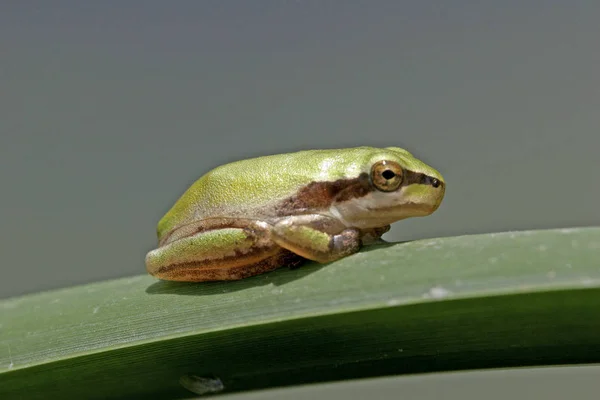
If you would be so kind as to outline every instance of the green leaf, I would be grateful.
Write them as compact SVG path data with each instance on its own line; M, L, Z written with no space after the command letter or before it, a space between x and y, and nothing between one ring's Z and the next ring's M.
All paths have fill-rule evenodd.
M195 396L181 384L198 391L223 388L227 392L303 383L395 374L493 367L600 362L600 227L465 236L372 246L359 253L328 265L308 264L293 270L285 268L263 275L236 282L193 284L159 282L148 276L136 276L0 301L0 398L158 398L171 399Z

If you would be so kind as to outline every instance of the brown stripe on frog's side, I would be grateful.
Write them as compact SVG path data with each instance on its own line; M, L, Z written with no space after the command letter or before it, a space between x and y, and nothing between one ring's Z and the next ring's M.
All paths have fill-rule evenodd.
M361 173L358 178L348 179L342 179L330 182L323 181L319 182L314 181L300 188L296 194L283 200L275 205L275 211L278 216L290 215L301 211L326 209L331 205L333 201L343 201L364 196L373 190L367 173Z
M312 182L299 189L298 193L279 202L275 207L276 215L281 216L312 210L326 209L335 201L340 202L362 197L373 191L378 190L370 183L370 178L368 173L361 173L358 178L348 179L342 179L330 182ZM415 184L433 185L434 178L423 173L405 170L402 182L398 190L402 187Z

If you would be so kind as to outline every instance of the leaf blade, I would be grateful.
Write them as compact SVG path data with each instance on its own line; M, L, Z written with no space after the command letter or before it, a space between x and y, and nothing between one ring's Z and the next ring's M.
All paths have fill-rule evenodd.
M470 351L452 339L470 337L465 343L480 343L452 321L450 311L472 316L490 334L502 332L501 325L491 323L486 306L525 321L523 315L540 317L545 328L556 322L586 330L596 328L590 314L598 305L600 228L503 233L427 240L373 247L354 256L326 266L311 264L295 270L280 270L266 275L232 283L190 284L157 283L149 277L142 276L98 283L1 301L2 325L12 329L0 331L0 341L10 349L10 354L0 355L0 382L11 376L22 383L37 379L41 386L60 380L54 371L79 374L102 366L122 377L130 375L112 362L111 357L124 357L148 378L148 384L162 381L161 387L171 389L164 393L181 393L173 373L197 372L215 374L216 370L203 364L209 358L214 366L232 362L235 368L221 368L228 390L239 390L269 383L286 384L303 382L287 378L285 372L290 369L300 378L312 381L327 377L352 377L368 368L379 373L418 372L418 361L408 371L398 367L407 354L395 354L389 362L382 355L390 352L389 348L374 348L371 355L362 341L365 336L386 338L388 346L421 337L430 339L430 344L450 346L461 354ZM297 363L292 367L270 353L275 370L270 372L255 362L262 355L245 346L248 339L265 348L279 347L294 352L288 342L296 338L318 351L304 355L295 353ZM586 328L568 315L559 321L540 307L572 313L583 309L580 319L587 315ZM140 348L169 360L166 368L149 370L145 366L159 361L145 356ZM427 324L428 318L436 318L450 325L434 324L448 335L440 338ZM185 356L185 348L211 355L201 363ZM417 334L407 336L385 328L391 326L401 331L412 320ZM597 339L581 331L576 338L588 346L598 346ZM589 361L579 347L571 345L572 361ZM336 340L319 342L319 332L336 332ZM328 349L338 349L339 354L321 359L320 353ZM523 302L528 297L538 304L529 310ZM456 366L478 367L457 360L451 357ZM359 353L350 351L348 340L361 349ZM552 337L555 341L567 335L567 329ZM349 360L358 358L361 368L354 368ZM420 357L433 357L422 346ZM453 364L447 362L437 366L449 369ZM72 363L85 366L82 370L73 369ZM555 362L556 358L549 357L539 362ZM245 351L244 357L234 356L237 351ZM170 358L169 352L179 355L179 359ZM512 332L518 332L518 325L512 324ZM485 359L475 357L482 367ZM573 296L579 300L574 303L568 301ZM530 348L543 346L530 342ZM372 328L362 326L370 321Z

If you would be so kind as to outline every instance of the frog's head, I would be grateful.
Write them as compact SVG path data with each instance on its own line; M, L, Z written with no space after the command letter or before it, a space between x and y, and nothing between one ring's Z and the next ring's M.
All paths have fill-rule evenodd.
M335 200L330 209L333 214L338 216L346 225L361 228L371 228L384 226L405 218L426 216L437 210L445 194L445 181L439 172L416 158L406 150L396 147L389 147L384 149L377 149L363 163L359 176L348 180L348 185Z

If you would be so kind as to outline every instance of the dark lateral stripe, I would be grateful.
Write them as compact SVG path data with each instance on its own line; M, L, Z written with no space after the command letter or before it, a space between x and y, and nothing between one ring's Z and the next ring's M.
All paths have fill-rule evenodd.
M364 196L374 189L371 186L368 173L361 173L358 178L350 179L342 179L331 182L312 182L300 189L297 194L281 201L276 207L276 214L281 215L289 215L294 211L298 211L312 209L321 209L329 207L334 200L338 201L342 201Z
M425 174L416 172L409 170L404 170L404 176L403 181L401 186L406 186L414 184L432 185L434 178Z
M368 173L361 173L358 178L348 179L342 179L331 182L311 182L300 189L297 194L281 201L275 208L275 215L289 215L299 211L315 209L321 209L329 207L333 201L345 201L362 197L373 191L378 190L370 183L370 178ZM401 187L416 184L432 185L434 178L422 173L416 172L409 170L405 170L403 180Z

